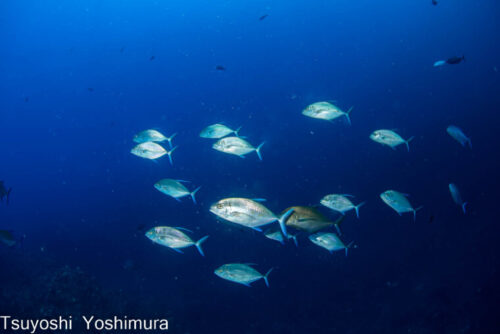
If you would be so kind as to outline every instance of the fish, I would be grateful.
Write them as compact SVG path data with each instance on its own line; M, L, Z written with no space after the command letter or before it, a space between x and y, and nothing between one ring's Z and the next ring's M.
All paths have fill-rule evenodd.
M345 254L347 257L349 248L353 247L353 241L346 246L340 239L336 234L332 233L322 232L317 232L319 233L309 235L309 240L315 244L327 250L331 253L341 250L345 249Z
M225 71L226 69L224 66L218 65L215 67L216 70L221 71Z
M432 0L432 5L436 6L438 3L438 1L436 0Z
M370 139L374 141L383 145L386 145L394 149L399 145L404 144L406 145L408 152L410 151L409 142L415 138L413 136L406 140L405 140L398 134L391 130L381 129L375 131L370 135Z
M342 111L341 109L329 102L317 102L307 106L302 112L302 114L308 117L330 121L342 116L346 117L349 124L351 125L350 114L353 108L352 106L347 112Z
M283 246L285 243L285 238L283 235L280 229L273 226L263 232L266 238L280 242ZM298 247L297 236L298 235L293 235L289 234L286 238L288 240L292 239L293 240L295 245Z
M454 64L458 64L463 61L465 61L465 57L464 56L460 57L455 56L453 57L452 57L446 60L446 63L449 64L453 65Z
M15 246L17 242L16 239L11 231L4 230L0 230L0 242L9 247Z
M178 228L171 227L167 226L157 226L149 230L145 233L146 237L153 241L153 242L172 249L180 253L184 253L180 250L183 248L189 247L194 245L202 256L205 256L201 245L209 236L205 236L195 242L187 235Z
M449 135L457 141L464 147L466 146L466 143L472 150L472 146L471 139L467 137L459 127L453 125L449 125L446 130Z
M436 61L433 65L434 67L438 67L442 66L446 64L446 61L444 60L438 60L440 61Z
M458 188L455 184L451 183L449 185L449 190L451 194L453 201L458 205L460 205L464 214L466 213L466 208L467 202L464 202L461 196Z
M327 195L321 199L320 203L326 207L339 212L344 215L348 211L354 209L356 213L358 220L359 218L359 208L365 204L365 202L361 202L359 205L354 205L348 197L354 197L351 195L331 194Z
M272 272L273 268L269 269L265 275L263 275L253 268L251 267L253 264L232 263L230 264L225 264L216 269L214 273L219 277L226 280L244 285L251 288L250 284L260 279L264 279L266 286L269 287L268 275Z
M194 191L190 192L182 183L188 181L169 179L162 179L154 184L154 187L161 192L176 199L177 201L181 201L178 199L189 195L192 199L195 205L196 203L195 194L200 190L201 186L196 188Z
M167 137L158 131L153 129L149 129L140 132L133 137L133 141L137 143L154 142L161 142L168 141L170 148L172 148L172 140L175 136L176 138L177 133L172 134L170 137Z
M235 136L239 137L239 132L241 128L242 127L239 127L235 130L232 129L222 124L217 123L209 126L203 129L200 134L200 137L204 138L213 139L218 139L226 136L230 134L234 134Z
M9 203L10 196L12 189L12 188L7 189L5 186L4 181L0 181L0 200L2 203L5 197L6 201L7 206Z
M90 92L94 92L94 88L93 88L90 87L86 89Z
M214 143L212 147L216 150L225 153L236 155L242 158L247 154L255 151L257 154L260 160L262 160L261 151L260 151L265 142L263 142L256 148L249 143L245 140L240 137L236 137L232 136L233 137L225 137L221 139Z
M390 207L396 211L400 215L406 212L413 212L414 220L415 222L416 218L416 212L422 208L422 206L414 209L406 197L410 195L401 193L397 191L393 190L388 190L380 194L380 198Z
M287 218L285 222L287 227L291 227L295 229L309 233L314 233L322 229L327 228L333 225L338 229L338 227L345 217L340 214L336 221L332 221L326 217L314 207L302 206L292 206L292 207L285 209L282 214L284 214L290 210L293 210L293 213Z
M267 14L262 15L260 18L259 16L259 21L263 21L265 19L270 15Z
M156 58L155 56L151 56L149 60L152 61Z
M285 237L288 236L285 223L288 218L293 212L293 208L290 209L279 217L278 217L267 208L256 200L245 198L225 198L211 205L210 212L223 219L233 223L248 227L261 232L260 226L267 225L277 221L279 224L282 232Z
M177 146L173 148L169 151L165 150L162 146L156 143L152 142L146 142L136 145L131 151L131 153L142 158L153 160L157 159L167 154L169 157L170 163L173 165L171 154L177 149Z

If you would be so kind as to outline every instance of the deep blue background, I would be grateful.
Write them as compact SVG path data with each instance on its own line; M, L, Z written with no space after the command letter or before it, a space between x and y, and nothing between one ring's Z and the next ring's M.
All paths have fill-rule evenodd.
M13 188L10 206L0 205L0 227L26 236L21 250L0 249L0 259L23 266L21 258L49 258L60 265L79 266L107 289L120 289L123 299L148 299L146 314L168 313L177 332L318 332L367 333L496 332L499 321L494 319L499 277L498 177L500 80L499 2L495 1L440 1L437 7L428 1L93 1L1 1L0 6L0 178ZM284 247L255 233L219 223L208 211L210 204L225 196L267 197L267 206L277 213L289 206L316 204L323 195L334 192L356 194L356 201L366 201L359 222L350 212L343 226L346 241L355 240L358 246L346 259L342 253L330 254L301 237L298 250L291 244ZM217 121L236 127L256 145L265 140L262 163L252 153L244 160L212 150L210 141L197 137L202 128ZM137 229L140 224L150 227L160 223L194 229L194 238L211 235L204 247L207 257L202 259L193 248L182 255L152 244ZM146 128L156 128L168 135L178 132L173 168L165 157L156 164L129 154L134 134ZM258 281L251 289L221 280L212 273L221 263L256 262L260 271L276 267L270 278L271 290ZM303 117L300 110L319 100L335 100L344 110L354 105L351 127L342 118L333 124ZM165 177L191 180L193 186L202 185L196 207L187 197L180 204L156 191L152 184ZM413 223L410 214L400 217L377 198L387 188L411 194L411 203L424 206ZM403 146L394 151L370 141L369 134L377 128L396 129L404 138L415 136L407 153ZM450 123L459 126L472 138L473 150L462 147L444 131ZM455 182L470 205L465 217L452 201L446 185ZM467 57L463 64L433 68L434 61L457 55ZM2 289L9 289L17 277L2 266ZM226 66L226 71L215 71L216 64Z

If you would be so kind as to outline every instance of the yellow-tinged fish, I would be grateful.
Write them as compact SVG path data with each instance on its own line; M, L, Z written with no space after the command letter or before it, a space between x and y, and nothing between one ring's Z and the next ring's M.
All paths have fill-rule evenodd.
M155 183L154 187L161 192L165 194L174 198L179 201L179 197L180 198L187 196L191 196L192 200L196 204L195 194L202 187L197 187L194 191L190 192L181 182L186 182L188 181L169 179L163 179Z
M390 207L396 211L400 215L406 212L413 212L414 220L416 220L416 212L422 208L421 207L414 209L406 197L410 195L401 193L397 191L393 190L388 190L380 194L380 198Z
M343 215L339 215L339 217L334 222L329 219L316 209L316 208L304 206L294 206L286 209L284 212L285 213L293 209L293 212L286 221L286 227L292 227L298 230L304 231L308 233L313 233L325 228L329 227L333 225L339 230L339 224L343 221L344 217Z
M247 154L255 151L257 154L260 160L262 160L261 152L260 151L265 142L263 142L256 148L248 142L240 137L226 137L221 139L214 143L212 147L216 150L225 153L236 155L242 158Z
M302 112L302 114L308 117L330 121L342 116L346 117L349 124L351 125L350 114L353 108L352 106L347 112L341 110L340 108L329 102L317 102L312 104L311 104L305 108Z
M260 231L259 227L265 225L275 222L279 222L283 235L287 237L285 222L289 216L293 213L293 209L289 210L279 217L278 217L258 201L263 201L244 198L226 198L215 203L211 206L210 211L219 217L233 223L248 227Z
M14 246L17 242L16 239L12 233L12 232L5 230L0 230L0 242L1 242L7 246L10 247Z
M204 138L213 139L218 139L226 136L230 134L234 134L234 135L239 137L239 131L242 127L239 127L235 130L232 129L222 124L217 123L209 126L203 129L200 134L200 137Z
M352 195L330 194L322 198L320 202L321 204L344 215L348 211L354 209L356 213L358 220L359 218L359 208L366 203L362 202L358 205L354 205L348 197L353 197Z
M266 286L269 287L268 277L273 269L272 267L265 275L263 275L253 268L252 269L251 264L231 263L233 264L225 264L215 270L214 273L221 278L226 280L245 285L246 286L251 287L250 284L260 279L264 279Z
M398 134L391 130L381 129L375 131L370 135L370 139L374 141L383 145L387 145L393 149L397 146L404 144L406 145L408 152L409 150L409 142L414 138L413 136L406 140L405 140Z
M313 234L309 236L310 241L319 246L327 250L331 253L344 249L347 257L349 247L350 249L353 245L353 241L346 246L340 239L336 234L332 233L318 232L320 233Z
M131 151L131 153L142 158L153 160L157 159L167 154L169 158L171 164L173 165L171 154L177 149L177 146L168 151L160 145L156 143L152 142L146 142L136 145Z
M202 256L205 256L201 245L209 236L206 236L195 242L188 236L180 230L182 228L177 228L166 226L159 226L153 228L146 232L146 236L155 243L159 244L163 246L168 247L180 253L184 253L180 249L192 246L194 245ZM190 232L192 231L186 230Z
M133 141L140 144L140 143L151 142L159 142L168 141L171 148L172 148L172 139L178 134L176 133L175 133L169 137L167 137L158 131L153 129L149 129L140 132L134 136Z

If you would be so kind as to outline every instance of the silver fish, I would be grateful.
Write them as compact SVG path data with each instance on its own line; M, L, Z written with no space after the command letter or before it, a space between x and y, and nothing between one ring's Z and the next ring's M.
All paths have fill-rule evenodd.
M245 140L240 137L226 137L221 139L214 143L212 147L216 150L225 153L236 155L244 159L244 155L245 155L254 151L256 152L260 160L262 160L261 152L260 151L265 142L263 142L256 148L249 143Z
M279 242L283 245L285 244L285 238L283 235L283 234L280 229L273 226L264 231L264 235L268 238ZM290 240L291 239L293 240L295 245L298 247L297 236L295 235L288 234L287 238L286 239Z
M461 144L461 145L465 147L466 143L472 150L472 144L470 138L469 138L465 135L461 129L456 126L452 125L451 125L447 127L447 133L453 138Z
M177 228L166 226L159 226L153 228L146 232L146 236L155 243L168 247L180 253L184 253L180 249L192 246L194 245L202 256L205 256L201 245L209 236L206 236L195 242L188 236Z
M370 139L378 143L389 146L393 149L397 146L401 144L405 144L409 152L409 142L414 138L413 136L406 140L405 140L398 134L391 130L381 129L375 131L370 135Z
M407 198L408 195L399 192L394 190L388 190L380 194L380 198L390 207L396 211L400 215L406 212L413 212L414 220L416 220L416 212L423 207L416 208L415 210L409 202Z
M265 225L278 221L280 225L283 235L287 236L286 226L285 223L288 217L293 213L293 209L291 209L279 217L278 217L263 205L254 200L245 198L226 198L215 203L210 207L210 211L216 215L230 222L248 227L260 231L259 227Z
M266 286L269 287L268 277L273 269L272 267L265 275L263 275L250 266L254 264L248 264L234 263L232 264L225 264L215 270L214 273L221 278L226 280L245 285L246 286L251 287L250 284L260 279L264 279Z
M446 64L446 61L444 60L438 60L440 61L436 61L433 65L434 67L438 67L442 66Z
M173 165L171 154L177 149L177 146L168 151L160 145L156 143L152 142L146 142L136 145L133 149L132 147L131 153L137 156L147 159L154 160L159 158L167 154L169 158L171 164Z
M333 104L329 102L317 102L312 104L311 104L305 108L302 112L302 114L308 117L330 121L339 117L344 116L347 120L350 125L351 123L350 116L349 116L353 108L351 107L346 113L339 108Z
M467 202L464 202L461 196L458 188L455 184L451 183L449 184L449 188L452 198L457 205L460 205L464 214L466 213L466 208Z
M175 133L169 137L164 136L163 134L156 130L152 129L148 129L140 132L134 136L133 141L137 143L152 142L159 142L168 141L170 146L171 148L172 146L172 139L178 134L176 133Z
M199 137L213 139L218 139L226 136L230 134L234 134L235 136L239 136L239 130L242 128L240 127L235 130L232 129L222 124L217 123L209 126L202 130Z
M365 204L365 202L361 202L359 205L354 205L348 197L354 197L351 195L331 194L327 195L321 199L320 203L325 206L331 209L339 212L343 214L348 211L354 209L356 213L358 220L359 218L359 208Z
M196 205L195 193L202 187L197 187L194 191L190 192L181 182L186 182L188 181L179 180L167 179L163 179L154 184L154 187L161 192L165 194L174 198L179 201L179 197L180 198L190 195L192 199Z
M332 233L323 232L319 232L309 236L310 241L319 246L326 249L331 253L344 249L347 257L348 249L352 247L353 241L346 246L340 239L336 234Z

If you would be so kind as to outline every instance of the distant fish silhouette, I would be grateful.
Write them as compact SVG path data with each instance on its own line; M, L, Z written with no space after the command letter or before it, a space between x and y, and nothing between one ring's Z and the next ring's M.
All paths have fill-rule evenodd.
M435 215L431 215L429 218L429 223L432 223L433 222L435 217L433 216Z
M155 56L151 56L149 60L151 61L155 60Z
M88 89L89 92L94 92L94 89L90 87Z
M438 3L437 0L432 0L432 3L435 7Z
M270 15L266 14L262 16L259 18L259 21L261 21L265 19Z
M225 71L226 69L224 66L218 65L216 66L216 70L221 71Z
M465 61L465 57L464 56L460 57L459 57L453 56L455 57L452 57L447 60L446 61L447 64L458 64L463 61Z
M4 181L0 181L0 201L3 202L4 197L6 198L6 202L7 206L9 204L9 200L10 194L12 190L12 188L7 189L4 184Z
M25 102L29 102L29 97L25 97L24 100Z
M125 47L123 47L120 49L120 53L123 53L125 51Z

